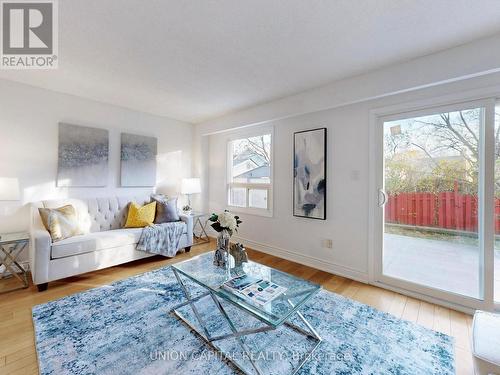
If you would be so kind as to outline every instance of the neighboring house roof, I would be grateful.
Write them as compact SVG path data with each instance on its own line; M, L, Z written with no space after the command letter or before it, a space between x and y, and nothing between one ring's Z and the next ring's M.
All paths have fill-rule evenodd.
M235 166L242 163L247 161L250 160L256 164L257 166L261 166L262 165L267 164L265 158L261 156L250 150L246 150L238 155L237 157L233 159L233 166Z
M264 157L261 156L250 150L245 150L236 157L233 161L232 173L234 178L252 178L269 177L270 169L269 165Z
M424 156L418 159L410 160L409 162L416 166L423 172L430 172L436 167L436 163L445 162L461 164L465 167L467 161L462 156L458 155L454 156L439 156L432 159L426 156Z
M253 169L245 172L236 176L233 177L235 178L254 178L269 177L270 175L270 166L266 165L262 166L260 166Z
M232 170L233 176L237 176L252 170L259 167L260 166L253 161L249 159L246 160L238 164L233 166Z

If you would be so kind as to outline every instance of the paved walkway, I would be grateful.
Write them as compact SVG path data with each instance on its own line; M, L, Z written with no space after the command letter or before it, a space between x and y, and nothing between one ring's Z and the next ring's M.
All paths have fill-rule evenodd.
M477 247L453 242L419 238L392 234L384 234L384 274L395 277L468 296L477 297L479 292L478 273L479 252ZM496 269L495 282L495 300L500 302L500 251L495 251L495 265Z

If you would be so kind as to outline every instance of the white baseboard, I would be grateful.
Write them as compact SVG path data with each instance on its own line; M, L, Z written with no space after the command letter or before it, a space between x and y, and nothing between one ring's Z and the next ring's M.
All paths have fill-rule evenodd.
M368 274L357 270L334 263L313 257L309 255L301 254L271 245L261 243L245 238L238 236L234 236L232 241L238 241L251 248L265 253L289 260L327 272L365 283L368 283Z

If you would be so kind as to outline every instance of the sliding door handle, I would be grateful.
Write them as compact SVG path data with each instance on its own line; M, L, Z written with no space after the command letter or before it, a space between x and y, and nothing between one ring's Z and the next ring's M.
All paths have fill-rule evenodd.
M380 189L378 190L379 194L379 204L378 202L379 207L383 207L387 202L387 193L382 189Z

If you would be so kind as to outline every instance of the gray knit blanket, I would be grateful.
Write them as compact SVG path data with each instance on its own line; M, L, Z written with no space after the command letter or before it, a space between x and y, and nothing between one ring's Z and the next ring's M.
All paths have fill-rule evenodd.
M184 231L185 224L181 221L177 222L172 222L160 224L154 224L143 228L139 241L135 249L169 257L173 257L176 255L181 237Z

